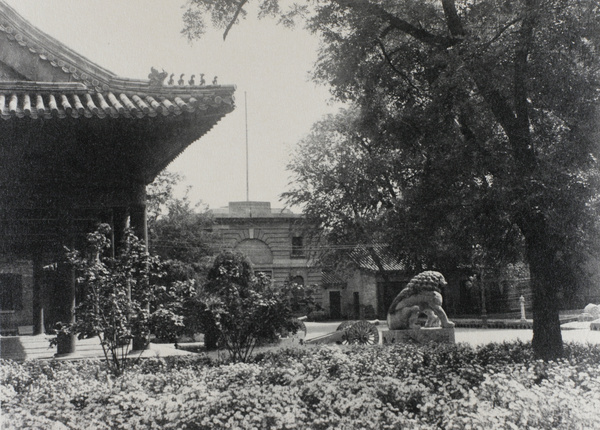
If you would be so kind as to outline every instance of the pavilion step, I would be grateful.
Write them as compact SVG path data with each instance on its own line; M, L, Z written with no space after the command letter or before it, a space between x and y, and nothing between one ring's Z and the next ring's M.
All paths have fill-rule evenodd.
M6 336L0 337L0 358L21 361L28 359L49 359L54 358L57 350L55 346L50 348L50 339L54 336L44 335L38 335L34 336ZM76 355L83 358L94 357L102 358L104 355L98 339L91 339L76 340Z

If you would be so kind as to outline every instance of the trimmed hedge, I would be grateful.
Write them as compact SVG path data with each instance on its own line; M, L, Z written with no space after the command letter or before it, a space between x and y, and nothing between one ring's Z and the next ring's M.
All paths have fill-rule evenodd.
M410 345L340 347L336 346L290 349L260 355L251 363L219 363L202 356L145 359L117 379L108 377L99 361L41 361L18 363L3 360L0 364L0 397L3 429L212 429L217 428L266 429L461 429L474 428L515 429L527 428L548 429L600 428L600 346L566 345L567 357L559 362L534 361L529 343L489 344L477 349L466 346L419 347Z

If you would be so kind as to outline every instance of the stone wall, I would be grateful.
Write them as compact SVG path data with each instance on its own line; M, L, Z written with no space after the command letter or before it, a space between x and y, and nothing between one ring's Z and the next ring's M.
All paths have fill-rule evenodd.
M366 271L354 270L347 279L346 288L342 290L342 313L345 318L352 319L374 318L377 308L377 280L375 275ZM355 303L355 294L358 293L358 310Z

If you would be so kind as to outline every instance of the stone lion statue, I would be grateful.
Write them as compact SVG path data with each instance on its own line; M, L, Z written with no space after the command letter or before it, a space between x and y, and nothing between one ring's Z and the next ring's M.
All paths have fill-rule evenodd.
M444 277L441 273L434 271L425 271L412 278L404 289L396 296L389 309L387 317L388 326L390 330L396 330L414 328L421 328L417 323L417 319L420 313L424 313L427 317L425 327L439 327L440 325L445 328L454 327L454 323L448 320L446 313L442 308L442 299L441 290L447 283Z

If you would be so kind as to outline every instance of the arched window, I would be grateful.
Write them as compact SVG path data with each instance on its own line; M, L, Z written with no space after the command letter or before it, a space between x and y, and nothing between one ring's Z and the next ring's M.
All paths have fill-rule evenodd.
M256 239L247 239L242 241L235 247L235 251L241 252L247 256L253 264L258 265L273 264L273 256L271 251L268 245L264 242L260 240Z
M291 278L291 282L302 286L304 285L304 278L301 276L295 276Z

